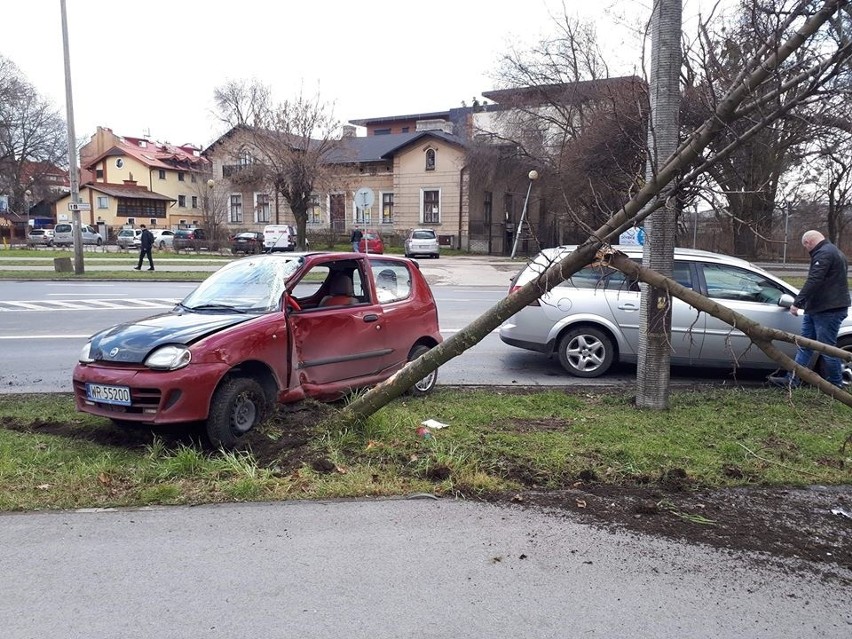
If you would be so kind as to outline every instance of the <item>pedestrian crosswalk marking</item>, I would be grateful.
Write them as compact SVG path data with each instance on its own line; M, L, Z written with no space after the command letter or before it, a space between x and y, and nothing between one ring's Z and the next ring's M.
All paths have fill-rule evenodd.
M0 313L17 311L32 312L78 311L152 309L171 308L180 300L176 298L150 298L148 299L118 299L54 300L36 300L0 301Z

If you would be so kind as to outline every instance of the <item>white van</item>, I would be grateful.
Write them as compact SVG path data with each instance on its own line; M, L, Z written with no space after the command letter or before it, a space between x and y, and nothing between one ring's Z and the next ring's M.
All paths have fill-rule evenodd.
M267 252L284 251L293 251L296 244L296 229L291 225L268 225L264 227L263 235L264 239L264 247Z

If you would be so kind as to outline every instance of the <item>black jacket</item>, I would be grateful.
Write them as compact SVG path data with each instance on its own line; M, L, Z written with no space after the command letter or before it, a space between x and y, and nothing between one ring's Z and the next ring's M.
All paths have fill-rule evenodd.
M351 235L350 241L353 242L359 242L363 237L363 233L358 229L354 229Z
M152 248L154 243L154 236L148 229L144 229L140 235L141 249L148 250Z
M802 308L809 314L832 310L849 308L850 302L850 297L847 270L848 270L847 258L838 248L827 240L823 240L813 248L810 254L810 267L807 279L795 300L795 306Z

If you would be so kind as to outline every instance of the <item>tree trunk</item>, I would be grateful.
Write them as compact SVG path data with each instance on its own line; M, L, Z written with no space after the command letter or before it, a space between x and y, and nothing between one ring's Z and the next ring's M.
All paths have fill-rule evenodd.
M678 148L679 117L681 95L679 83L681 64L681 24L682 0L655 0L652 17L652 51L650 89L651 122L648 144L650 151L647 173L649 181ZM671 297L664 291L643 283L640 307L640 322L636 405L645 408L668 409L670 371ZM678 197L670 197L664 206L657 209L647 220L643 261L646 266L666 276L671 276L674 262L674 248L677 235Z

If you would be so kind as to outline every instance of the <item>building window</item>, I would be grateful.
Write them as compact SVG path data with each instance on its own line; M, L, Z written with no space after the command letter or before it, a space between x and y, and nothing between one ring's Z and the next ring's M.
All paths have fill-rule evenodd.
M95 172L96 178L97 179L103 179L104 175L104 171L103 168L97 168Z
M353 208L355 211L355 223L367 225L371 224L372 218L372 208L361 208L353 203Z
M134 217L147 218L166 218L166 202L162 200L157 200L130 198L118 198L116 214L119 217L136 218Z
M268 193L255 193L255 223L266 223L270 222L270 198Z
M232 223L242 223L243 219L242 208L242 198L241 194L230 194L230 214L229 221Z
M164 169L160 169L158 172L159 179L162 180L166 180L166 172Z
M436 189L428 190L421 190L421 222L425 224L440 224L440 190Z
M410 129L410 127L406 126L407 127L402 127L401 132L404 133L408 133Z
M185 172L181 171L179 172L178 173L178 181L183 182L185 181Z
M193 195L192 197L191 195L191 208L196 209L198 208L198 196Z
M182 208L186 208L186 196L184 195L179 195L178 198L178 206Z
M486 191L484 194L483 209L484 217L484 221L486 224L490 224L492 219L492 215L493 207L492 201L493 195L491 191Z
M313 225L319 225L323 223L322 216L322 212L319 201L319 197L316 195L312 195L307 212L307 223Z
M393 204L394 196L392 192L388 193L385 192L381 193L382 207L382 215L381 224L393 224Z
M97 196L97 209L109 209L109 200L108 196Z
M436 154L435 150L430 148L426 150L425 171L434 171L436 167Z
M195 183L197 182L197 178L195 174L193 173L190 174L190 179L191 183Z
M375 135L387 135L391 134L391 128L382 128L380 129L375 129L373 133Z

